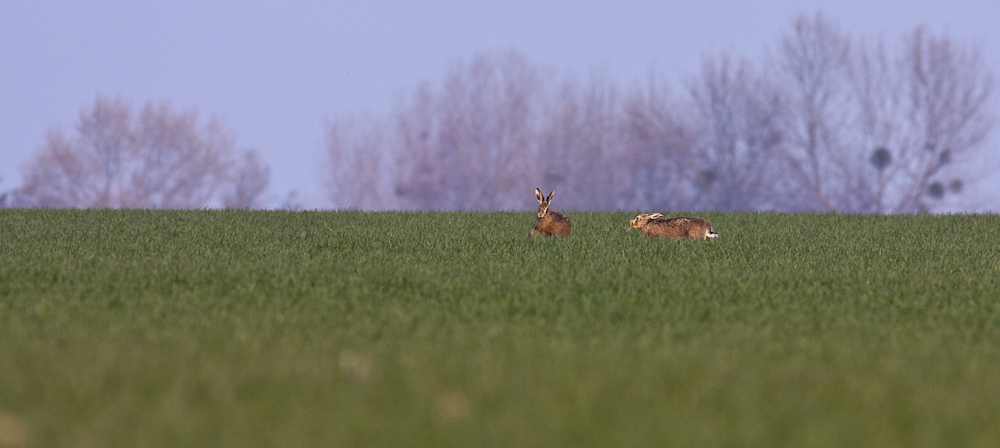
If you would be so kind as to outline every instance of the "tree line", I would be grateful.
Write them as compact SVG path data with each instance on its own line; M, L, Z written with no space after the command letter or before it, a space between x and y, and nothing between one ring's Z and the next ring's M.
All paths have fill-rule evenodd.
M348 116L326 123L324 191L330 206L337 209L472 210L524 209L533 206L530 193L535 187L560 190L562 207L579 210L809 210L851 212L908 213L933 211L980 179L976 163L990 155L984 144L993 127L993 79L979 50L918 27L894 42L852 37L818 13L799 17L759 63L725 54L705 57L699 71L675 87L653 75L643 86L626 88L596 76L585 81L534 64L519 52L487 53L453 65L441 84L421 83L386 116ZM99 99L93 110L82 114L74 137L52 132L24 171L25 184L14 193L20 206L67 207L256 207L267 182L267 170L253 152L236 152L229 136L211 123L201 128L191 114L171 115L169 109L147 105L133 124L117 102Z
M124 100L98 97L91 109L82 109L74 131L69 135L57 126L51 129L29 163L22 166L22 186L0 196L0 205L20 207L69 208L153 208L192 209L213 207L246 208L258 207L260 197L269 182L269 171L255 152L237 149L232 133L215 118L201 124L196 111L176 112L167 103L155 104L149 102L136 114Z

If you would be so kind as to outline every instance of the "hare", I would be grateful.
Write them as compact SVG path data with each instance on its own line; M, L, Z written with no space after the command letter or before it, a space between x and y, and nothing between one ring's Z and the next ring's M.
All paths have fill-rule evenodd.
M549 210L550 203L554 190L546 197L543 196L541 190L536 188L535 193L539 203L538 211L534 227L529 233L531 237L536 229L543 235L553 235L566 236L570 234L571 228L571 222L567 217L559 213Z
M694 239L704 239L713 240L720 235L714 231L712 224L705 219L694 217L680 217L662 220L656 219L664 215L658 212L653 214L639 214L630 221L630 227L640 229L646 236L667 238Z

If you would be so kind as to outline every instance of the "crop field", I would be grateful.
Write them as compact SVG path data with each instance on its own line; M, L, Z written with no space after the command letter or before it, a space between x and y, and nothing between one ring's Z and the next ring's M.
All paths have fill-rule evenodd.
M702 213L721 235L716 242L652 239L627 226L634 212L604 213L566 212L574 224L567 238L527 237L535 216L529 212L354 212L83 210L7 210L0 210L0 446L149 447L360 446L503 447L660 446L739 447L865 447L1000 446L1000 215L868 215L748 213Z

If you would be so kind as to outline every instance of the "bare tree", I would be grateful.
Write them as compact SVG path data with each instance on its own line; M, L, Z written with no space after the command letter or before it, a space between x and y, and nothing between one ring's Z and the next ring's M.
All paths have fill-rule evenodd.
M783 183L779 174L783 162L779 146L783 142L778 122L784 106L774 85L765 77L757 72L747 60L733 63L729 57L723 56L717 59L706 59L703 63L701 76L692 82L690 90L698 120L697 137L694 148L694 161L689 169L697 173L694 181L699 191L697 207L721 210L754 210L775 208L782 204L777 198L777 186Z
M469 65L456 67L446 81L437 110L440 119L438 143L447 166L451 169L450 184L455 195L450 208L491 210L516 207L522 201L524 187L528 185L537 162L533 157L534 151L532 137L537 128L536 116L540 79L533 65L519 53L508 53L499 55L485 55L474 58Z
M496 210L524 207L524 191L529 191L537 166L534 136L539 126L538 112L542 81L535 67L519 53L477 55L470 63L456 63L440 90L424 84L417 91L410 104L399 107L390 151L397 163L393 179L394 189L403 208L464 209Z
M818 14L812 20L802 16L795 21L793 34L783 38L775 75L788 105L781 121L789 170L798 187L787 191L797 208L858 212L916 212L929 210L946 192L958 192L972 178L963 180L957 169L959 162L975 158L994 123L988 107L994 84L978 49L963 48L946 37L934 37L921 27L906 36L898 52L881 43L855 43Z
M270 175L270 169L263 165L258 154L252 150L243 154L243 159L235 168L233 173L234 177L230 183L229 191L224 200L225 208L258 208L262 206L259 199L268 186Z
M327 124L326 147L329 166L329 175L323 180L329 199L337 209L363 209L374 210L395 208L393 193L390 188L391 180L387 176L389 169L385 156L392 138L383 124L366 115L359 120L349 119L341 119Z
M626 186L622 175L624 150L621 137L621 118L619 94L617 88L610 83L595 79L585 86L573 78L567 78L555 94L547 103L541 131L538 137L539 152L536 158L538 162L535 184L568 192L562 202L567 209L586 210L613 210L624 205L620 192Z
M934 37L922 27L905 36L898 56L890 58L881 43L863 47L857 57L853 79L860 110L858 124L860 139L857 145L870 151L869 162L877 173L875 181L861 184L863 194L876 212L926 212L947 192L960 192L964 184L976 181L967 165L955 170L963 162L977 159L994 121L989 109L994 84L978 49L962 48L946 37Z
M423 83L408 101L401 101L391 120L338 120L327 125L327 157L330 174L324 182L328 196L338 208L387 208L456 210L463 209L497 210L523 207L525 190L530 192L531 180L538 164L534 158L539 124L540 78L534 66L518 53L478 55L468 63L457 63L439 89Z
M394 177L395 194L406 208L421 209L439 209L448 208L447 202L450 194L450 177L457 168L457 162L445 153L439 142L442 137L441 122L438 111L438 98L429 83L422 83L412 97L412 103L400 109L397 115L395 134L397 140L393 149L397 173Z
M695 163L693 151L696 137L694 123L689 104L672 97L667 86L651 79L647 88L633 91L625 101L621 119L624 173L621 184L625 189L618 194L626 201L618 207L625 209L692 210L696 205L696 192L692 187L692 182L696 177Z
M199 125L196 112L174 113L167 104L156 105L148 102L136 117L126 102L98 97L92 109L81 111L75 135L68 136L56 127L49 131L45 143L36 152L33 160L21 168L24 182L19 190L20 206L98 208L199 208L223 205L225 190L238 182L240 163L235 159L234 138L215 118L204 125ZM252 202L263 189L258 181L254 191L243 192L243 200Z
M851 43L835 24L828 22L820 13L811 18L800 16L794 21L792 34L783 37L780 42L780 54L774 68L775 82L782 87L785 104L781 127L790 175L795 181L795 187L784 191L793 208L805 208L829 211L856 209L847 199L848 186L844 184L854 177L855 164L850 163L857 154L851 154L841 138L848 131L852 98L848 75L850 67Z
M397 206L407 209L477 210L522 209L535 205L529 194L535 186L573 191L565 198L565 206L578 209L614 209L619 201L615 169L622 155L617 90L609 83L582 88L575 80L567 80L554 95L544 74L520 54L512 53L478 55L468 63L457 63L439 88L424 82L394 113L394 127L371 124L360 126L346 120L328 125L327 149L332 172L326 187L331 199L346 200L339 206L366 207L350 189L354 185L386 183L394 194ZM356 179L347 185L337 180Z

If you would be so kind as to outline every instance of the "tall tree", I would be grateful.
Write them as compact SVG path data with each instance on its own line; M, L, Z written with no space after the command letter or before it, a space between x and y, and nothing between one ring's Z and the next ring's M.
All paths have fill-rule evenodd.
M250 151L244 153L241 163L237 164L233 173L233 178L229 184L228 191L224 196L224 207L229 208L262 208L261 196L267 188L270 178L270 169L263 164L257 152Z
M783 180L780 174L784 166L779 147L783 139L777 124L784 105L771 81L757 72L747 60L733 62L727 55L716 59L706 59L703 64L701 76L692 82L690 90L698 120L691 169L698 174L694 179L699 191L697 207L719 210L752 210L778 208L783 205L778 193Z
M336 209L363 209L374 210L394 208L396 204L391 187L392 180L388 176L392 169L387 163L385 155L388 151L391 138L383 124L368 115L358 119L342 118L328 124L326 134L326 154L328 162L329 173L324 179L324 185L328 198Z
M567 78L546 101L540 132L537 137L538 153L535 157L537 186L546 189L557 189L561 191L559 203L564 208L580 210L613 210L624 205L620 193L623 186L622 174L624 149L621 143L621 118L619 93L611 83L593 79L590 84L583 84L574 78Z
M622 129L621 142L624 168L622 178L619 183L622 189L617 195L625 201L615 207L623 209L688 210L695 208L698 195L693 183L697 176L693 149L697 136L695 130L695 119L690 112L690 104L671 95L665 84L651 80L646 88L633 90L625 100L620 120Z
M820 14L812 18L800 17L795 21L792 34L783 38L775 75L788 105L781 121L791 176L797 185L787 192L799 208L852 212L916 212L932 210L936 200L948 192L959 192L964 184L978 179L960 177L959 163L977 157L994 123L990 105L994 83L978 49L960 46L946 37L935 37L921 27L905 36L899 48L888 47L882 42L854 42Z
M435 139L439 156L437 168L444 170L444 178L450 194L445 201L447 209L481 209L492 210L518 207L519 200L537 165L534 156L533 135L536 131L540 80L535 68L525 57L517 53L483 55L473 58L469 64L459 64L451 71L439 93L434 116L437 118Z
M124 101L98 97L93 107L81 111L75 134L67 135L56 127L49 131L44 144L36 150L34 158L22 167L23 184L16 194L20 206L94 208L166 208L189 209L229 205L246 206L254 204L266 185L267 179L248 179L252 176L266 176L266 171L255 156L239 161L232 134L214 119L203 125L199 124L196 111L176 113L166 104L147 103L136 116Z
M535 159L541 95L541 79L534 66L522 54L512 53L478 55L469 62L455 64L440 89L425 83L418 88L410 101L402 103L396 111L391 126L369 118L363 126L335 122L328 126L327 151L331 176L326 189L330 198L340 207L371 208L389 205L409 209L461 210L466 209L492 210L518 208L524 203L525 192L529 192L539 164ZM380 194L367 202L357 188L380 192L378 185L388 186L395 198Z
M844 132L848 132L852 99L848 75L850 67L851 45L849 38L834 24L828 21L819 13L813 17L801 16L794 21L791 34L781 38L779 54L772 73L775 83L781 86L785 104L781 127L790 175L796 185L785 193L794 204L791 208L808 208L828 211L851 210L856 207L847 199L847 185L854 176L855 165L851 163L853 156L843 140Z
M874 181L860 183L858 196L864 198L869 210L880 212L918 212L931 210L946 192L960 193L963 185L977 181L966 163L979 159L985 149L982 145L995 122L990 108L994 87L992 76L985 66L979 49L959 46L947 37L934 36L923 28L918 28L905 36L896 57L890 56L881 42L861 48L855 61L853 81L859 108L856 145L872 154L867 158L871 165L867 172L876 172Z

